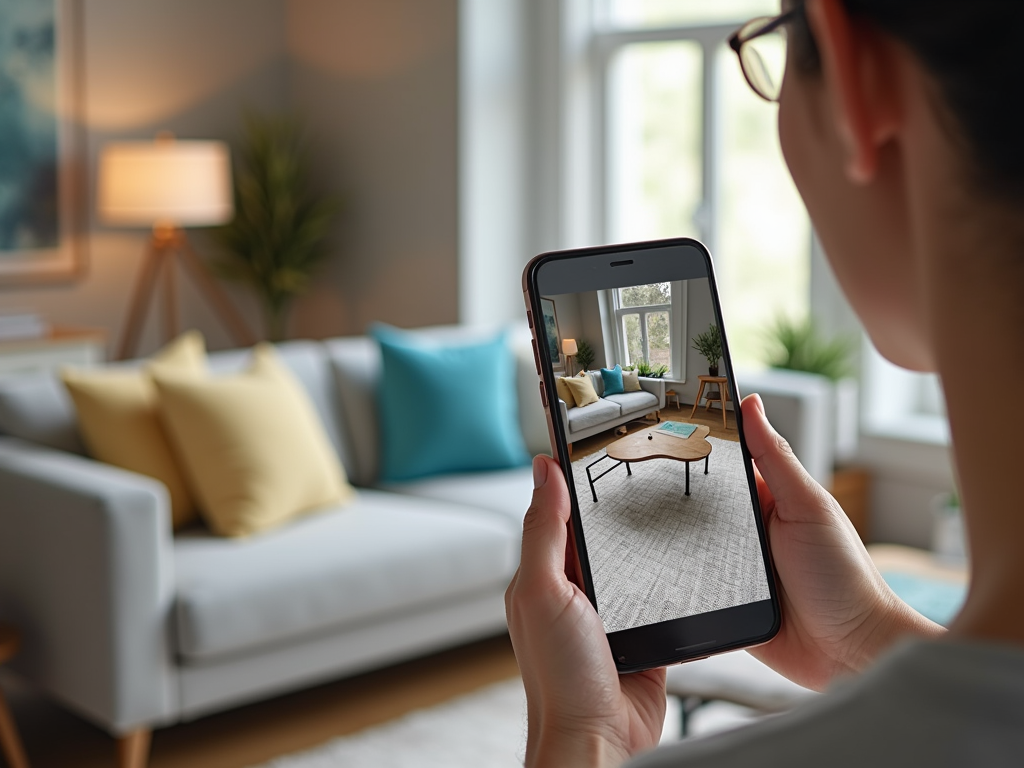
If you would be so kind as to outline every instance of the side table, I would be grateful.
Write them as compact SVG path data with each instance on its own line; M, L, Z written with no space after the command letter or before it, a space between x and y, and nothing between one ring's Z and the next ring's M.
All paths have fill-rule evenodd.
M28 768L28 762L9 709L0 690L0 746L7 761L11 768ZM19 647L20 637L16 630L12 626L0 624L0 665L14 657Z
M728 378L721 376L699 375L698 379L700 383L697 395L690 416L692 418L700 404L702 397L706 402L705 408L708 410L713 402L719 402L722 410L723 424L723 429L727 429L727 415L725 405L730 400L727 386ZM712 396L713 392L709 391L705 396L705 388L708 383L712 383L717 385L717 397Z

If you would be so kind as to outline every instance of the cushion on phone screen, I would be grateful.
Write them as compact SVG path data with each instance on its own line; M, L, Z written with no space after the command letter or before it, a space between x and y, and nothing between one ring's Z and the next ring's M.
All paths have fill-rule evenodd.
M171 504L172 524L177 529L197 519L196 502L188 487L159 414L158 392L151 378L150 370L168 370L201 376L206 370L205 342L199 331L189 331L168 344L150 360L146 369L62 369L61 377L75 406L80 431L90 456L99 461L157 479L166 487Z
M221 376L185 375L161 367L153 369L153 379L159 392L160 414L179 456L189 484L198 499L201 514L214 532L228 536L245 536L274 527L302 513L330 505L343 504L355 496L309 396L268 343L255 346L248 371Z
M566 379L566 383L569 388L578 407L583 407L598 402L599 398L593 384L588 376L585 375L581 378Z
M377 401L381 440L381 481L398 482L447 473L503 469L525 465L530 461L519 426L514 355L504 331L484 341L442 341L378 324L369 330L380 346L382 367Z
M622 371L623 386L623 390L625 393L642 391L639 381L639 373L635 371Z
M576 404L571 391L567 383L567 377L556 377L556 388L559 398L566 404L567 410L576 407Z
M620 365L617 363L614 369L601 368L601 375L603 382L604 392L604 396L619 394L623 393L624 389L622 370Z

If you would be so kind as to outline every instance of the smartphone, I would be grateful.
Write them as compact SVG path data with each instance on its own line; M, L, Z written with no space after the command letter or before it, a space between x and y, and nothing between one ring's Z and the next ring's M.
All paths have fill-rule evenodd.
M601 617L619 672L631 672L695 659L768 641L779 631L781 613L757 492L752 461L744 439L741 409L718 413L740 402L709 251L696 240L682 238L545 253L534 258L523 271L524 294L553 452L561 466L573 501L570 531L571 576L585 592ZM713 344L720 337L722 367L715 373L693 347L700 335ZM671 406L666 393L675 392Z

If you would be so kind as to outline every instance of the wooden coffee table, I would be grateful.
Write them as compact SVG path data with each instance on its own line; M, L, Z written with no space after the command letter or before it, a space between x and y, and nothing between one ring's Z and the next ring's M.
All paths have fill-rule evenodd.
M658 427L651 427L628 435L608 445L605 454L587 466L586 470L594 503L598 501L595 486L596 481L622 464L626 464L627 474L632 475L630 463L658 459L666 459L684 462L686 476L685 495L690 496L689 481L689 463L705 459L705 475L709 472L708 462L712 447L706 439L710 431L707 425L697 425L696 429L688 438L684 439L658 432ZM595 478L591 476L591 468L606 459L611 459L617 462Z

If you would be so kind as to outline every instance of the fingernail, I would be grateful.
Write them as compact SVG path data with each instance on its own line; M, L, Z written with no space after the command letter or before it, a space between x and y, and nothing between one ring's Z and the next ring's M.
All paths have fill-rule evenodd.
M536 455L533 460L533 468L534 488L537 489L543 486L547 479L548 470L547 463L543 455Z
M763 416L765 413L763 402L759 394L757 393L753 393L753 398L758 410L759 410Z

